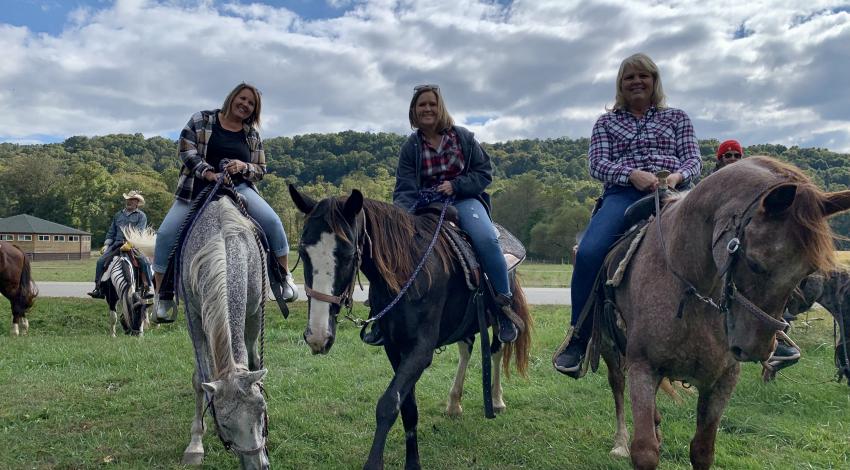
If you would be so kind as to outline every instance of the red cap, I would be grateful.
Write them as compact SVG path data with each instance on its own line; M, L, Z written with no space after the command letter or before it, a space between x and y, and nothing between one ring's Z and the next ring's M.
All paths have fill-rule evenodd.
M736 151L740 153L743 158L744 152L742 147L740 143L735 140L731 139L725 141L720 144L717 150L716 155L718 160L722 159L723 154L729 151Z

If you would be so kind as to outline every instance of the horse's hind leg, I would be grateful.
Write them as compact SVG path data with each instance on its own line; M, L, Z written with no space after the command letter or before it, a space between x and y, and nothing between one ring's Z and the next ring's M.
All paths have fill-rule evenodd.
M22 334L24 335L28 335L29 325L28 319L25 316L21 318L21 323L23 330Z
M182 459L182 465L199 465L203 464L204 452L202 440L205 431L205 427L203 419L204 399L204 393L201 387L197 372L194 372L192 381L195 392L196 403L195 414L192 422L190 443L184 451Z
M628 371L628 382L633 414L634 437L630 447L630 453L634 469L657 469L659 459L660 447L656 433L656 412L655 395L660 379L648 364L642 362L630 363Z
M492 373L492 380L491 391L493 408L495 412L500 413L507 409L503 399L503 391L501 383L501 362L504 350L504 349L500 343L494 341L493 346L499 345L497 350L491 352L491 361L492 365L491 369Z
M608 381L611 388L615 406L615 411L617 423L617 429L614 438L614 445L608 455L615 457L625 458L629 457L629 434L625 419L624 399L625 381L625 377L623 371L613 356L613 352L607 351L603 355L608 371Z
M690 460L694 469L698 470L711 468L714 458L714 448L717 429L724 410L737 382L739 367L737 363L726 371L722 377L716 382L713 388L707 390L700 387L697 410L697 429L690 446Z
M19 332L19 318L13 316L11 329L10 332L11 336L17 337L20 333Z
M459 361L454 381L450 391L446 409L446 413L450 416L461 416L463 411L461 404L463 392L465 377L472 350L473 344L466 340L457 342L459 353Z

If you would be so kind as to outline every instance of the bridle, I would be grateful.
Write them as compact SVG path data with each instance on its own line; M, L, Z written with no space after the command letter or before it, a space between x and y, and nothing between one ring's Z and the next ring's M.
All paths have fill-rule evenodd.
M225 439L222 435L215 410L212 398L207 403L207 405L204 410L204 414L210 409L216 429L216 433L225 449L238 455L255 455L266 450L266 445L268 433L268 413L263 411L263 424L262 439L256 447L247 449L240 447L233 442ZM261 382L256 383L267 402L268 398L266 392Z
M346 317L356 324L361 320L352 317L353 303L353 294L355 286L359 280L359 272L362 261L364 247L369 237L366 227L366 219L365 210L361 210L363 218L362 230L357 230L356 223L352 226L345 217L338 217L344 221L350 231L350 233L355 250L354 262L352 264L352 268L348 275L348 279L342 293L338 295L327 294L313 289L305 284L304 290L308 298L308 312L310 308L309 304L312 299L338 306L341 310L346 309ZM331 312L334 317L338 316L338 312ZM372 245L370 241L369 245L371 250ZM301 247L303 250L303 241Z
M730 311L732 303L736 302L762 323L774 330L784 332L789 325L785 320L774 318L743 295L737 287L733 275L734 267L745 249L743 242L746 228L752 220L754 213L763 197L772 190L785 183L780 183L769 186L762 191L742 210L737 211L732 218L712 242L712 250L721 240L725 234L731 231L732 235L726 245L727 259L718 274L723 277L723 288L720 300L715 302L710 295L702 294L694 285L674 269L670 260L664 240L661 221L660 198L661 184L655 194L656 222L663 255L667 269L686 286L677 311L677 317L681 319L686 301L690 297L694 297L725 315L727 331L731 316Z

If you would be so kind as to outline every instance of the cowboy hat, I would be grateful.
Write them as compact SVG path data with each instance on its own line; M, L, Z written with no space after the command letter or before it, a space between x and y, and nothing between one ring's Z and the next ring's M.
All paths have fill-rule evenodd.
M123 197L125 200L132 199L137 199L139 202L139 207L143 206L145 203L144 197L136 190L132 190L127 193L123 193Z

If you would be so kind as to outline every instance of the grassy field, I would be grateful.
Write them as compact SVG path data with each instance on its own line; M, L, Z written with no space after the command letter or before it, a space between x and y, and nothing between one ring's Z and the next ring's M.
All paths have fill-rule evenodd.
M91 300L41 298L30 315L31 335L19 338L8 337L9 304L0 304L0 385L0 469L140 468L177 468L188 439L194 399L189 388L194 357L182 322L149 331L145 338L108 338L105 304ZM437 356L417 386L420 415L419 436L423 467L433 469L627 469L630 463L608 457L614 430L613 406L604 373L590 374L578 382L555 373L549 361L553 350L560 343L569 313L568 308L538 307L533 310L537 325L529 378L512 377L505 382L506 412L492 421L482 418L479 363L474 355L465 396L465 415L452 419L442 413L458 355L453 346ZM351 323L342 324L337 342L329 356L312 356L300 337L306 322L303 303L284 321L273 304L269 306L266 340L267 389L270 418L269 448L273 469L355 469L364 464L374 430L374 406L392 374L381 349L361 344ZM816 312L806 328L799 324L792 334L805 352L800 362L769 385L759 382L760 367L744 364L741 381L722 422L718 437L716 469L850 469L850 387L830 381L833 376L831 325ZM679 407L664 395L658 398L663 424L662 469L688 469L688 443L693 433L695 398L685 394L686 404ZM237 464L211 432L206 435L206 468L231 469ZM403 468L403 432L399 421L390 433L386 454L387 468Z
M99 252L92 252L92 257L88 259L65 261L39 261L33 263L33 278L37 281L87 282L92 281ZM519 272L523 285L531 287L569 287L572 271L572 265L564 264L548 264L527 262L520 265ZM301 263L292 271L297 283L303 283L303 273ZM290 252L290 266L294 266L298 253Z

